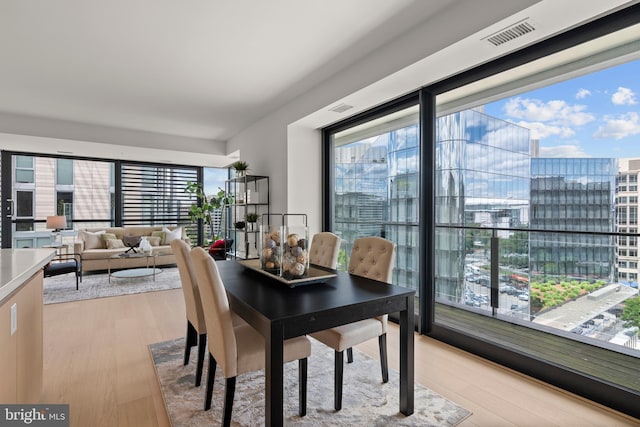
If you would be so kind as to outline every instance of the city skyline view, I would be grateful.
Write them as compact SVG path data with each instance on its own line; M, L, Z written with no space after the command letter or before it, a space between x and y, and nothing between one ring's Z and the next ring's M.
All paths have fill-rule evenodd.
M484 113L530 129L532 138L540 141L540 157L591 157L614 158L640 157L640 151L636 143L640 137L640 84L636 78L640 73L640 59L616 66L490 103L484 105Z

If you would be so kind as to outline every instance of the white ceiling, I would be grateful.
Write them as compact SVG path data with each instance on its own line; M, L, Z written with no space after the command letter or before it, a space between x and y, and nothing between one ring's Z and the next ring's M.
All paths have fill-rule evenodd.
M446 0L413 1L409 0L197 0L72 0L38 1L3 0L0 4L0 112L212 140L223 141L257 120L451 3Z
M340 116L323 108L304 118L308 126L319 127L426 84L546 37L623 5L638 2L625 0L491 0L259 0L0 0L0 132L19 135L36 118L48 131L28 135L56 138L57 150L74 151L64 138L82 141L101 141L86 136L93 131L106 129L124 145L132 143L138 133L149 132L156 144L169 140L191 152L193 159L182 157L180 162L197 164L203 153L219 158L220 166L229 162L223 143L256 121L319 86L355 64L367 64L367 59L410 34L429 29L428 36L418 40L418 44L444 44L427 57L414 57L413 64L348 94L326 107L346 102L357 107ZM534 34L501 49L493 49L481 38L521 18L533 19L539 29ZM530 8L479 29L473 11L485 5ZM95 144L90 150L107 152L109 157L146 156L106 144ZM176 152L158 152L158 161L169 162ZM454 29L472 34L464 40L454 40ZM12 137L13 148L29 141ZM439 22L441 16L454 16L453 22ZM482 12L502 16L504 10L487 11ZM153 147L140 143L140 150Z

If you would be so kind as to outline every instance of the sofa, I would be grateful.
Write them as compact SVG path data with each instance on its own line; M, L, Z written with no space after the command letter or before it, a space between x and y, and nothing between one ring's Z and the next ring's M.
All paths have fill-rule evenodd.
M129 226L127 227L115 227L91 228L79 230L74 246L74 253L80 255L82 273L90 271L144 267L153 265L153 260L148 260L146 256L138 257L113 257L120 254L125 253L133 254L133 252L128 245L135 245L136 240L144 236L152 246L152 253L157 253L156 266L175 264L175 258L171 250L170 241L174 238L180 238L190 245L190 240L187 235L184 227L168 226ZM142 252L139 247L135 247L136 252Z

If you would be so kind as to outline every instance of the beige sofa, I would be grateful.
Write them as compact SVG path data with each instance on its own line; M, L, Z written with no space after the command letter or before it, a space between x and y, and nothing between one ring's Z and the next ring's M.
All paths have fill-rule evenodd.
M80 254L82 264L81 268L83 272L99 270L130 268L152 266L154 261L145 257L135 257L123 258L114 256L125 252L128 248L122 241L124 236L146 236L152 245L152 253L158 254L155 258L156 265L164 265L175 264L175 258L171 250L170 241L166 241L166 238L178 237L170 235L177 232L180 238L190 244L190 240L187 236L184 227L180 227L182 232L175 230L179 227L171 226L167 227L159 226L133 226L127 227L91 228L79 230L74 246L74 253ZM169 230L174 233L163 233L163 229ZM107 242L115 239L120 242ZM139 248L135 248L138 252L142 252Z

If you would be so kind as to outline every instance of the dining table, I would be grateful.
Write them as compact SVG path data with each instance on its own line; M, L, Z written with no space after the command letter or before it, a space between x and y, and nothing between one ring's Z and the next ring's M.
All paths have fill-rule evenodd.
M288 339L373 317L391 313L399 313L400 338L399 343L399 411L407 417L414 413L414 290L339 271L330 270L332 276L324 280L291 287L274 277L258 272L239 261L229 260L216 263L227 293L231 309L262 335L265 341L265 426L282 426L284 418L283 391L284 385L283 372L283 342Z

